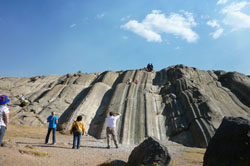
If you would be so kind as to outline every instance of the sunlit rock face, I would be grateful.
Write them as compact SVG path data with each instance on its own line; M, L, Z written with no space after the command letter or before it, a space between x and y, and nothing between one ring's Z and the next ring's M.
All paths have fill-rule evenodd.
M89 134L97 138L105 138L105 118L111 110L123 114L117 122L117 136L120 143L125 144L140 144L147 136L152 136L160 140L171 140L189 146L206 147L209 141L214 134L224 116L242 117L250 120L250 78L242 74L234 72L229 73L222 71L205 71L182 65L178 65L169 67L157 72L148 72L143 69L114 72L110 71L86 74L81 73L58 76L43 76L19 78L0 77L0 93L9 95L11 99L10 107L11 113L11 123L17 124L38 125L45 125L47 116L54 110L59 117L59 130L67 131L78 115L82 115ZM18 98L22 93L30 101L28 106L20 107ZM132 80L130 84L128 80Z

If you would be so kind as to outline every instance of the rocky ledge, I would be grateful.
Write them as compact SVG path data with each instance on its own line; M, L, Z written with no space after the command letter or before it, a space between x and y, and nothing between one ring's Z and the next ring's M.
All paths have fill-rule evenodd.
M169 139L187 146L207 147L208 143L221 122L224 116L241 117L250 120L250 77L236 72L212 71L205 71L182 65L176 65L157 71L148 72L143 69L139 70L131 70L115 72L109 71L98 73L82 74L84 73L69 74L61 76L52 75L48 76L24 77L20 78L0 77L0 93L9 95L11 99L9 106L11 111L11 123L17 124L38 125L45 125L47 116L54 110L59 117L59 130L67 131L78 115L82 115L89 134L97 138L105 138L105 118L109 111L120 112L122 115L117 125L117 134L119 142L123 144L137 144L143 141L147 137L152 136L162 141ZM29 101L28 105L24 107L20 107L19 98L23 93Z

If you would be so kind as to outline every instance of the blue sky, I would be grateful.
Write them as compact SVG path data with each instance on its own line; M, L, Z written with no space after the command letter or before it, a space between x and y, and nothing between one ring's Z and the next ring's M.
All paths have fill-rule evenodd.
M149 0L78 0L0 0L0 51L1 65L0 76L15 76L13 77L44 75L75 73L80 70L85 73L103 72L109 70L117 71L144 68L148 63L152 63L157 71L172 65L180 64L205 70L215 70L236 71L250 76L250 0L190 0L186 1L180 0L159 0L155 1Z

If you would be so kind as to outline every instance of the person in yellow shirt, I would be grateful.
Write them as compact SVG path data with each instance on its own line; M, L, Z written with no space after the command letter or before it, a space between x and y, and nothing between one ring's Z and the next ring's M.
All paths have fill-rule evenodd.
M75 149L76 147L76 141L77 143L77 149L80 149L81 140L81 136L84 134L88 135L87 134L85 127L85 126L82 120L82 116L78 116L76 121L74 121L70 130L71 135L73 132L73 145L72 149Z

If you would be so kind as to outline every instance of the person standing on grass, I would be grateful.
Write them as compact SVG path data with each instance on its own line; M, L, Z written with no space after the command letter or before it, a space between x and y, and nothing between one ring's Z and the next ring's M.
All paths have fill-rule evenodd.
M5 132L7 128L8 120L9 122L9 110L7 106L5 105L10 102L10 101L6 95L1 95L0 98L0 147L2 146L2 142Z
M58 122L58 118L55 114L55 112L51 112L51 115L47 118L47 122L49 122L48 130L45 141L45 144L48 144L49 138L51 132L52 130L52 136L53 134L52 139L52 143L53 145L56 144L56 129Z
M76 121L74 122L73 123L71 128L70 131L71 135L73 132L73 145L72 149L75 149L76 147L76 141L77 143L77 149L80 149L81 140L81 136L84 134L88 135L87 134L86 131L85 126L82 120L82 116L78 116Z
M113 141L114 139L114 143L116 147L117 148L118 148L118 144L117 142L115 130L116 126L116 122L118 118L119 118L121 114L119 113L110 112L109 115L111 116L106 117L106 122L107 126L106 130L107 142L107 148L110 149L110 136L111 134Z

